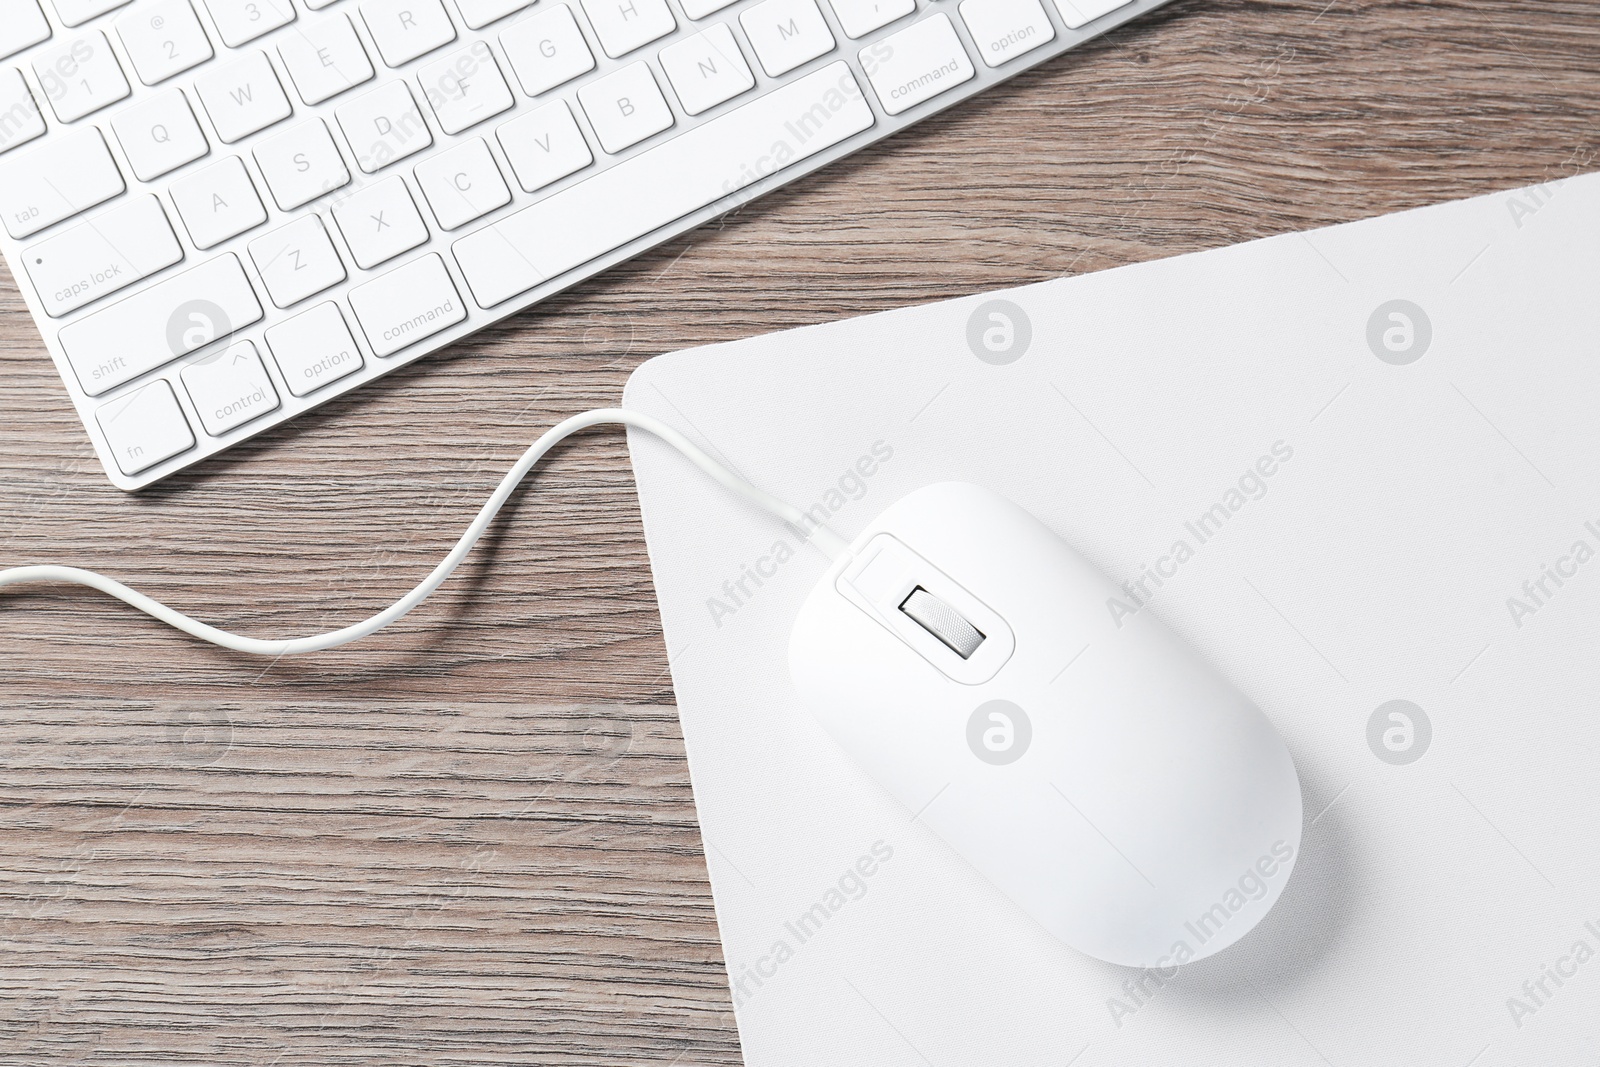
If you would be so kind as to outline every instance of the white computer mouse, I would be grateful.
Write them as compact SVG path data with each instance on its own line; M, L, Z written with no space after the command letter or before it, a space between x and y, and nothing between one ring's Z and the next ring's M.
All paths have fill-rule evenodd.
M1097 959L1128 966L1169 968L1212 955L1250 932L1282 894L1298 855L1303 811L1298 776L1286 745L1262 712L1147 610L1132 611L1130 596L1023 509L979 485L949 482L922 487L887 508L836 561L802 606L790 643L790 670L801 697L849 756L1001 891L1061 941Z

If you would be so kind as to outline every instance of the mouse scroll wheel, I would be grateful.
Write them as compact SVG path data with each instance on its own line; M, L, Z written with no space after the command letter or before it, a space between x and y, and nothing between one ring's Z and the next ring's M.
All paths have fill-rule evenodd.
M899 606L899 610L911 618L964 660L970 658L985 639L985 635L974 627L952 607L918 585Z

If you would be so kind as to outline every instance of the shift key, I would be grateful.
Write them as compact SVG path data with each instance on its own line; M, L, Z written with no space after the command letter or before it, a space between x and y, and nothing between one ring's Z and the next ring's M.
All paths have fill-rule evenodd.
M47 314L55 318L147 277L183 258L182 250L156 197L148 195L129 201L24 250L22 259Z
M262 318L262 309L236 256L228 252L63 327L58 338L86 393L95 397Z

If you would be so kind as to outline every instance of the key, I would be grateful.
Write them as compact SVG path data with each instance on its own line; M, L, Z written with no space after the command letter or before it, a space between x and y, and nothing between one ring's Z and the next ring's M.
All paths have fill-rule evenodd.
M266 211L240 159L235 156L229 156L203 169L174 182L169 191L192 242L198 249L205 250L265 222L267 217Z
M357 265L363 269L370 269L428 240L428 231L403 180L394 176L360 189L333 204L332 213Z
M740 14L740 22L764 70L769 76L777 77L833 50L835 40L814 0L765 0Z
M188 103L181 90L171 89L150 97L119 112L112 118L111 125L137 178L142 181L151 181L183 165L207 154L209 147Z
M236 48L293 21L296 16L291 0L204 0L223 41L229 48Z
M312 119L292 126L257 144L253 153L267 186L280 210L289 211L350 183L350 175L324 122L320 119Z
M349 296L351 307L375 354L386 357L465 319L466 312L440 257L431 253L351 290Z
M96 416L112 456L123 474L131 476L191 449L197 443L170 384L164 380L158 380L98 408Z
M35 0L7 0L4 16L0 18L0 58L6 58L51 36L51 28Z
M690 115L697 115L752 88L755 84L753 76L738 47L730 28L725 23L718 23L700 33L663 48L659 55L661 65L685 112Z
M276 361L291 393L297 397L303 397L361 369L364 363L337 304L325 302L267 330L264 338Z
M110 294L182 260L184 254L158 201L154 196L144 194L24 250L21 257L47 314L55 318Z
M158 0L142 5L117 21L116 30L139 78L145 85L152 86L213 57L213 48L188 0Z
M691 19L696 20L702 19L730 5L735 0L682 0L682 7L686 16Z
M527 7L534 0L456 0L456 6L464 22L470 29L478 30L508 15Z
M963 0L958 9L986 65L994 68L1053 40L1055 32L1039 0Z
M635 62L580 88L578 97L603 148L610 153L616 153L673 125L672 114L647 65L642 62Z
M885 38L876 46L863 50L860 57L869 73L869 80L887 114L897 115L972 78L976 72L947 16L940 12ZM875 64L868 61L869 52L875 57Z
M0 154L45 134L46 125L20 70L16 68L0 68Z
M63 122L71 122L125 98L131 90L103 32L96 31L48 49L35 56L32 65L43 92L57 118Z
M915 9L915 0L830 0L834 11L846 35L852 39L861 37L881 27L912 13Z
M195 88L219 138L225 143L232 143L288 117L291 113L291 106L265 53L256 51L236 61L214 69L196 79Z
M618 58L670 33L676 28L676 22L664 0L580 0L605 53L612 58Z
M120 194L126 187L99 130L93 126L62 133L30 150L0 157L0 215L10 236L20 239Z
M279 43L279 54L300 97L307 106L317 104L371 79L374 75L374 69L348 17L342 14L336 14L300 27Z
M68 360L88 396L97 396L259 320L263 312L236 256L228 252L65 325L57 336Z
M458 228L510 202L511 195L487 146L481 138L475 138L426 160L415 168L416 177L441 229L447 231Z
M366 0L361 7L361 14L385 63L391 67L397 67L456 39L456 32L440 0Z
M395 81L386 84L337 108L336 116L361 170L370 174L432 145L432 137L405 82Z
M68 27L75 27L130 1L128 0L53 0L53 4L62 23Z
M1108 13L1129 4L1133 0L1055 0L1056 6L1067 27L1075 30Z
M518 22L502 33L500 39L517 79L527 95L536 96L595 68L595 60L569 7L560 3Z
M514 97L498 67L487 43L480 40L422 68L418 75L420 85L444 133L452 135L513 107Z
M182 370L181 379L205 431L213 437L219 437L281 407L279 397L253 343L245 340L199 359Z
M477 303L486 309L690 214L873 126L874 117L846 63L840 60L703 123L456 241L452 249Z
M555 100L502 125L496 133L521 188L527 192L533 192L589 165L593 160L593 156L566 102Z
M346 273L319 216L310 214L250 242L249 251L272 301L278 308L286 308L345 279Z

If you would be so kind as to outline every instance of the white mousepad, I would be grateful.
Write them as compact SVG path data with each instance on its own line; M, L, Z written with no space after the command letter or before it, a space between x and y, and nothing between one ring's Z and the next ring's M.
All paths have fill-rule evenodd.
M662 356L635 372L624 402L670 422L764 489L823 514L846 539L908 490L947 478L981 483L1020 503L1122 584L1122 609L1156 612L1259 704L1287 739L1302 778L1306 815L1301 853L1282 900L1256 931L1220 955L1165 975L1101 965L1054 941L852 765L799 705L785 669L789 627L826 561L788 529L725 492L647 434L630 435L644 518L743 1046L750 1065L970 1065L1591 1066L1600 1056L1600 391L1600 176L1585 176L1342 226Z

